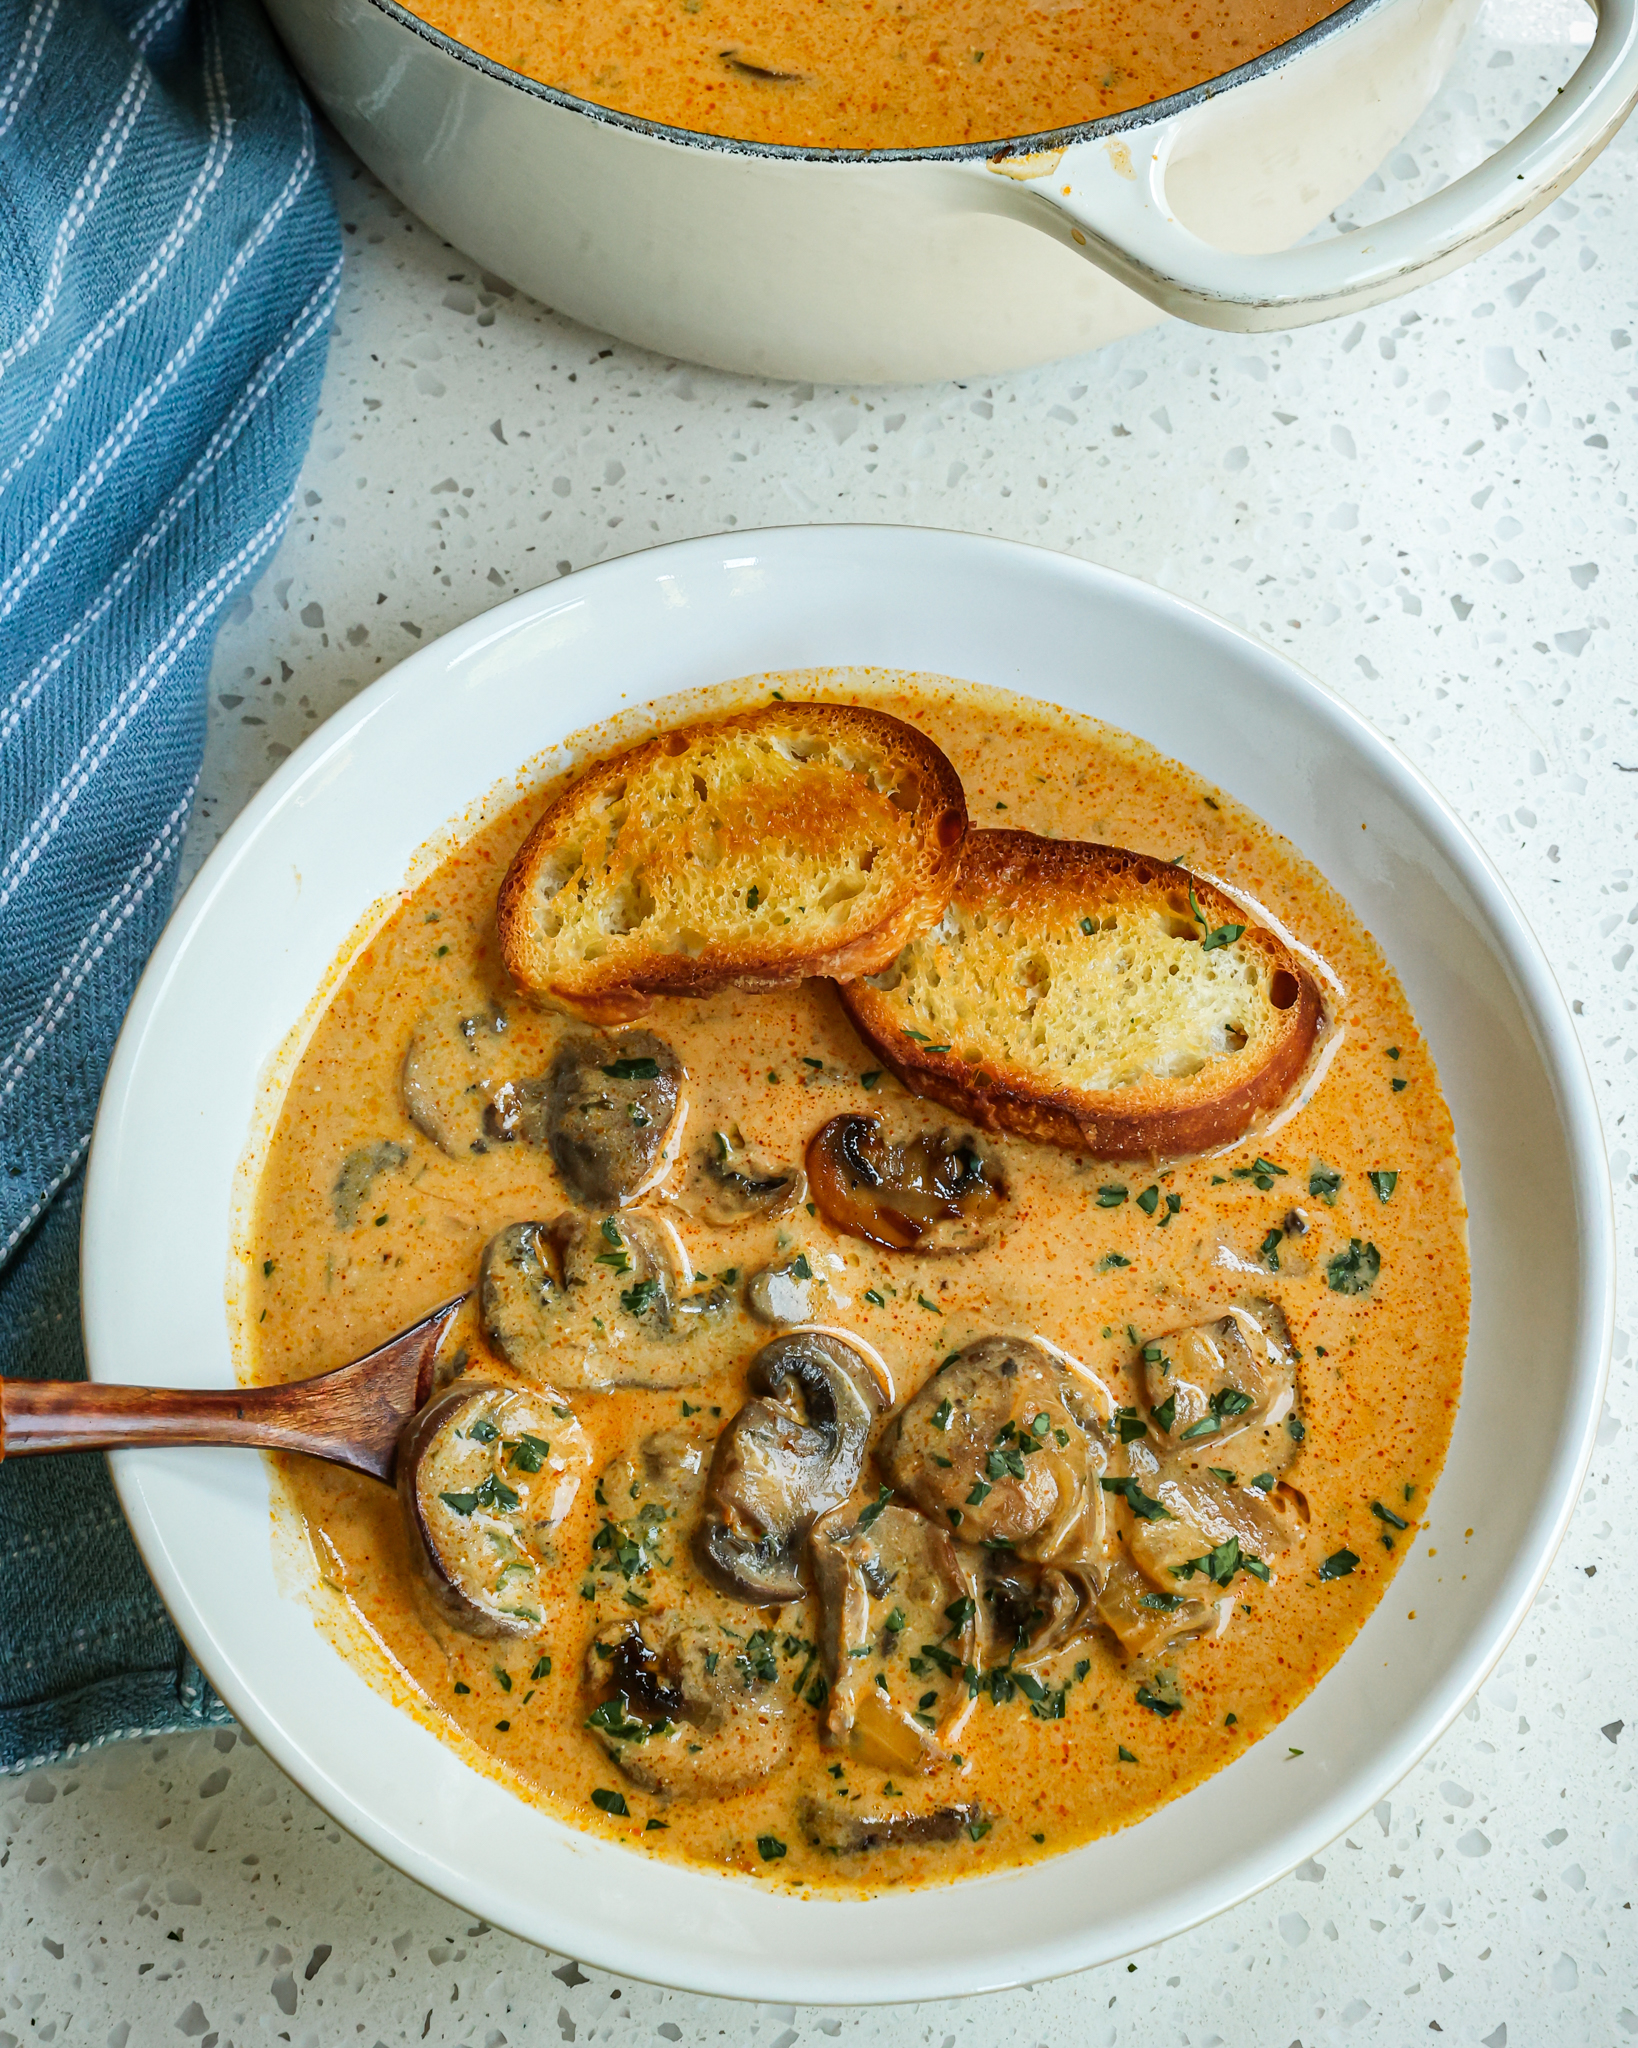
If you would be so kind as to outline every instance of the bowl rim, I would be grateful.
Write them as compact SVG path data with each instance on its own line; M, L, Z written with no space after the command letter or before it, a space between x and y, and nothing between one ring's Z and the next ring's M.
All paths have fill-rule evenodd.
M827 149L821 146L757 142L671 125L604 106L516 71L435 27L397 0L364 0L366 4L443 55L534 100L653 141L736 156L842 167L926 162L971 163L1054 151L1123 136L1177 119L1240 86L1275 73L1398 0L1345 0L1334 12L1293 37L1223 73L1166 97L1078 124L973 142L883 149Z
M131 1001L104 1088L88 1164L82 1243L82 1309L90 1377L117 1344L120 1305L100 1283L103 1250L121 1231L112 1155L143 1041L191 932L209 912L212 895L298 784L403 691L505 639L521 625L663 568L732 568L857 546L949 556L971 577L1019 566L1079 584L1094 604L1112 600L1172 613L1199 635L1256 662L1270 682L1308 703L1343 747L1367 756L1470 893L1535 1039L1562 1130L1578 1235L1566 1421L1522 1541L1468 1637L1404 1718L1401 1732L1226 1873L1196 1881L1164 1928L1112 1918L1114 1946L1065 1935L1013 1943L951 1982L948 1964L896 1963L863 1978L770 1956L755 1971L675 1945L655 1964L654 1931L580 1930L570 1937L579 1958L628 1976L718 1996L861 2005L979 1993L1079 1970L1183 1932L1249 1897L1342 1833L1399 1782L1454 1721L1520 1626L1560 1546L1590 1463L1606 1385L1614 1321L1614 1213L1596 1097L1571 1016L1539 943L1490 858L1420 770L1346 700L1284 655L1199 607L1130 576L1049 549L938 529L843 524L746 530L657 545L583 570L482 612L414 653L361 691L287 758L229 827L174 912ZM445 1862L361 1802L224 1671L218 1643L143 1492L141 1454L125 1451L110 1457L117 1494L155 1585L205 1675L274 1761L349 1832L427 1889L540 1946L566 1947L536 1903ZM844 1915L884 1902L878 1893L865 1900L789 1899L792 1909ZM1058 1858L956 1887L974 1893L1059 1864ZM720 1888L720 1876L661 1866Z

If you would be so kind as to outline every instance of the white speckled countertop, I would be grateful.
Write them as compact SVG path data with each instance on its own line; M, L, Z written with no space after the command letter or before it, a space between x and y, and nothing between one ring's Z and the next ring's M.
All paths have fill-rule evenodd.
M1627 491L1638 441L1638 138L1631 130L1543 220L1468 270L1355 322L1249 339L1165 325L1088 358L999 381L891 392L757 385L662 361L585 332L485 281L338 153L335 176L350 257L319 422L289 538L222 634L212 675L210 740L190 867L282 757L351 694L410 649L506 595L654 540L803 520L872 519L969 528L1072 551L1176 590L1295 655L1387 730L1466 817L1535 922L1575 1009L1605 1116L1624 1245L1633 1244L1638 795L1638 522ZM356 1846L233 1732L132 1744L0 1784L0 2045L349 2044L755 2043L1191 2048L1452 2041L1504 2048L1638 2039L1638 1649L1630 1561L1638 1552L1634 1357L1622 1329L1595 1464L1564 1548L1527 1623L1464 1718L1388 1800L1284 1882L1182 1938L1090 1975L972 2002L855 2012L735 2005L613 1980L472 1923ZM1491 9L1439 103L1360 201L1366 211L1425 188L1518 123L1563 78L1591 29L1576 0L1507 0Z

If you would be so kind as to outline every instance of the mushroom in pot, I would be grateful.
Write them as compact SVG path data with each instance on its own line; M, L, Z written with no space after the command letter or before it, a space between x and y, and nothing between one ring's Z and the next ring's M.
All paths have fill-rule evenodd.
M888 1138L881 1116L854 1113L831 1118L810 1140L805 1157L810 1191L819 1209L835 1228L889 1249L929 1254L971 1251L986 1243L1007 1190L997 1164L971 1132L947 1130L922 1134L897 1143Z
M408 1426L398 1449L396 1480L416 1564L442 1618L469 1633L487 1638L534 1634L544 1623L543 1573L547 1538L569 1512L584 1476L591 1448L571 1409L546 1390L539 1394L463 1379L422 1408Z
M1295 1362L1284 1313L1276 1302L1264 1300L1147 1340L1141 1349L1151 1428L1182 1450L1218 1455L1235 1438L1237 1459L1277 1478L1296 1456L1301 1429L1289 1427L1296 1401Z
M817 1517L848 1498L858 1480L872 1424L889 1397L884 1366L844 1332L809 1328L792 1330L762 1347L746 1376L752 1395L718 1439L708 1481L705 1511L696 1531L693 1550L701 1568L716 1585L755 1604L777 1604L804 1596L801 1565L804 1540Z
M1038 1567L1032 1572L1015 1564L1007 1553L995 1553L982 1585L979 1616L980 1662L984 1668L1033 1675L1044 1672L1094 1630L1104 1571L1083 1565Z
M971 1551L915 1510L892 1502L885 1487L872 1499L856 1498L819 1519L810 1542L822 1611L821 1645L829 1691L819 1729L825 1746L848 1748L863 1761L888 1771L921 1773L948 1759L978 1690L978 1585Z
M576 1034L562 1041L546 1077L540 1112L551 1157L573 1200L597 1210L625 1206L653 1187L669 1170L682 1129L684 1070L672 1048L650 1031L636 1030L619 1036Z
M1103 1553L1106 1510L1098 1479L1108 1470L1111 1446L1098 1421L1111 1410L1105 1390L1035 1338L985 1337L966 1347L935 1374L901 1413L885 1439L879 1456L895 1487L966 1543L1005 1547L1021 1558L1040 1563L1100 1563Z
M758 1783L789 1761L790 1739L783 1701L771 1677L772 1659L747 1654L724 1629L700 1614L662 1610L593 1640L585 1661L588 1687L605 1695L589 1716L587 1726L602 1739L612 1760L632 1782L665 1798L724 1797Z
M686 1255L671 1224L639 1211L603 1217L600 1221L568 1213L552 1222L528 1221L507 1225L486 1244L480 1267L479 1306L486 1338L499 1355L523 1374L577 1390L632 1386L660 1389L689 1384L710 1373L714 1360L686 1350L687 1339L725 1317L733 1304L725 1286L691 1286Z
M401 1095L408 1119L443 1152L459 1159L488 1149L483 1133L494 1086L490 1063L503 1047L508 1020L498 1004L490 1002L474 1010L451 1004L423 1016L416 1024L407 1047L400 1074Z
M738 1133L718 1130L697 1150L680 1198L687 1211L712 1227L722 1229L784 1213L806 1198L806 1181L800 1167L781 1168L770 1164L745 1146Z

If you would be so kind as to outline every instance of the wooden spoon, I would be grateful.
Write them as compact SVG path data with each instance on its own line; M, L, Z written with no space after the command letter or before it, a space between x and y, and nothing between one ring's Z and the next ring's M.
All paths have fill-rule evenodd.
M103 1383L0 1379L0 1458L63 1451L166 1445L233 1445L301 1452L391 1482L402 1428L430 1395L436 1355L448 1325L467 1298L463 1293L362 1358L316 1377L275 1386L214 1390L155 1389Z

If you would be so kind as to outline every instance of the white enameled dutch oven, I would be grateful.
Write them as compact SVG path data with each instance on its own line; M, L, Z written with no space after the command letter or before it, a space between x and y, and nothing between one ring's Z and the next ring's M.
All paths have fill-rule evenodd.
M1275 331L1366 307L1459 265L1522 224L1581 173L1638 100L1638 0L1598 0L1596 37L1578 71L1535 120L1479 167L1378 227L1293 249L1401 140L1437 89L1479 0L1355 0L1299 38L1204 87L1067 131L945 149L855 153L743 143L654 125L529 80L452 41L391 0L268 0L273 19L315 96L358 155L429 225L493 273L579 320L665 354L752 374L854 384L986 374L1084 351L1169 313L1224 330Z

